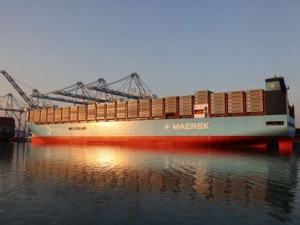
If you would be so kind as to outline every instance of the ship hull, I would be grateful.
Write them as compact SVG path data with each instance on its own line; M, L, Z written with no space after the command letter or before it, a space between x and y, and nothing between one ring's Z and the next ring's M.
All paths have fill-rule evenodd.
M175 119L153 120L119 121L107 121L55 124L38 124L29 123L27 124L33 134L32 139L32 143L39 144L51 144L58 143L63 144L67 143L82 144L124 143L131 144L168 144L177 145L182 144L189 145L224 144L251 145L266 144L290 140L295 134L294 119L286 115L272 115L270 116L225 117L211 118ZM273 124L280 121L280 125Z

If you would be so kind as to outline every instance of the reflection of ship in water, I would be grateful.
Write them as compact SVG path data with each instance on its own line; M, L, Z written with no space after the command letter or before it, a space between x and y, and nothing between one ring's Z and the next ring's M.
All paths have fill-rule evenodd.
M283 219L290 213L294 198L294 190L297 179L297 164L295 154L290 157L274 154L263 154L259 152L231 151L213 150L205 149L196 153L191 152L187 154L186 151L172 153L134 150L122 147L104 147L100 148L92 147L38 147L33 146L27 159L26 172L29 178L54 183L63 183L72 188L83 187L89 190L95 190L99 192L108 191L125 191L129 194L158 194L162 193L174 196L186 196L199 199L207 199L224 204L236 204L259 210L259 206L268 204L271 208L269 213L273 213L272 208L280 211L284 214L277 215Z

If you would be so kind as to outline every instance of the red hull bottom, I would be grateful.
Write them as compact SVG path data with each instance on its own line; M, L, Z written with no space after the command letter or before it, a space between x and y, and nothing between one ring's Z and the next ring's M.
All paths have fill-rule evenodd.
M280 148L281 149L288 148L292 148L292 139L288 137L262 136L203 136L199 137L189 136L190 137L182 136L147 136L139 137L135 136L133 137L129 136L123 137L101 137L93 136L95 137L79 136L64 136L62 137L32 137L32 143L35 144L92 144L90 145L99 144L115 144L138 145L167 145L178 146L182 145L187 146L194 146L217 145L228 145L251 146L259 146L264 147L268 144L278 143Z

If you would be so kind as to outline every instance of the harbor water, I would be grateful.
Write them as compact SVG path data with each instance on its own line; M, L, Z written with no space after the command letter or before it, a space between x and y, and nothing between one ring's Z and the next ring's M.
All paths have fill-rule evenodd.
M115 146L41 146L24 143L15 144L9 143L0 145L0 225L33 224L131 224L282 224L300 224L300 149L296 149L292 152L284 153L251 148L226 149L218 148L189 148L177 147L171 148Z

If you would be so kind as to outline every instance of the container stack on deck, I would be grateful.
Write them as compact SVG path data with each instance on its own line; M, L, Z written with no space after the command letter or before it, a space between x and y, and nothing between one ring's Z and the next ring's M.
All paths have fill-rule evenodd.
M244 114L245 110L245 93L242 91L233 91L228 93L228 107L227 105L228 110L228 114Z
M150 99L144 99L139 101L139 118L150 118L151 114L151 104L150 106L151 102Z
M116 102L110 102L106 104L106 119L110 120L114 120L116 116L115 117L116 111Z
M136 119L138 116L138 105L139 101L128 101L128 119Z
M48 109L47 110L47 123L53 123L54 121L54 109L52 108Z
M164 111L163 107L164 109L164 100L163 98L159 98L157 99L152 99L152 118L163 118Z
M54 119L56 123L58 123L62 122L62 108L56 108L54 114Z
M193 96L191 95L187 95L189 96L180 96L179 99L179 117L184 118L191 118L193 115Z
M63 107L62 114L62 121L65 122L69 122L70 120L70 108L68 107L64 108Z
M88 112L87 113L87 120L89 121L93 121L95 120L96 110L96 105L94 104L90 105L88 105L87 108Z
M40 113L40 122L42 123L46 123L47 121L47 110L43 109L42 109Z
M70 109L71 113L70 117L70 121L73 122L78 120L78 106L72 106Z
M120 120L125 119L126 117L126 104L128 103L124 102L117 102L117 119Z
M247 90L246 93L246 105L247 113L259 113L264 112L264 90L262 89L256 89L254 90Z
M97 104L96 107L96 120L105 120L106 116L106 104Z
M262 89L253 89L253 90L216 93L206 90L194 92L194 96L190 95L186 96L176 96L161 98L124 101L76 106L52 109L54 108L29 111L28 121L33 123L40 124L83 122L126 120L164 119L187 118L225 117L232 116L266 115L265 98L265 91Z
M165 117L168 118L178 118L178 97L174 96L175 97L166 97L165 100Z
M86 112L87 108L84 104L84 106L79 106L78 109L78 120L81 121L86 121Z
M209 102L210 94L213 93L207 90L203 90L205 91L195 91L194 94L195 103L194 108L194 117L197 118L204 118L209 116Z
M226 93L212 93L210 96L210 111L211 115L216 116L221 116L226 114L226 100L227 96Z

